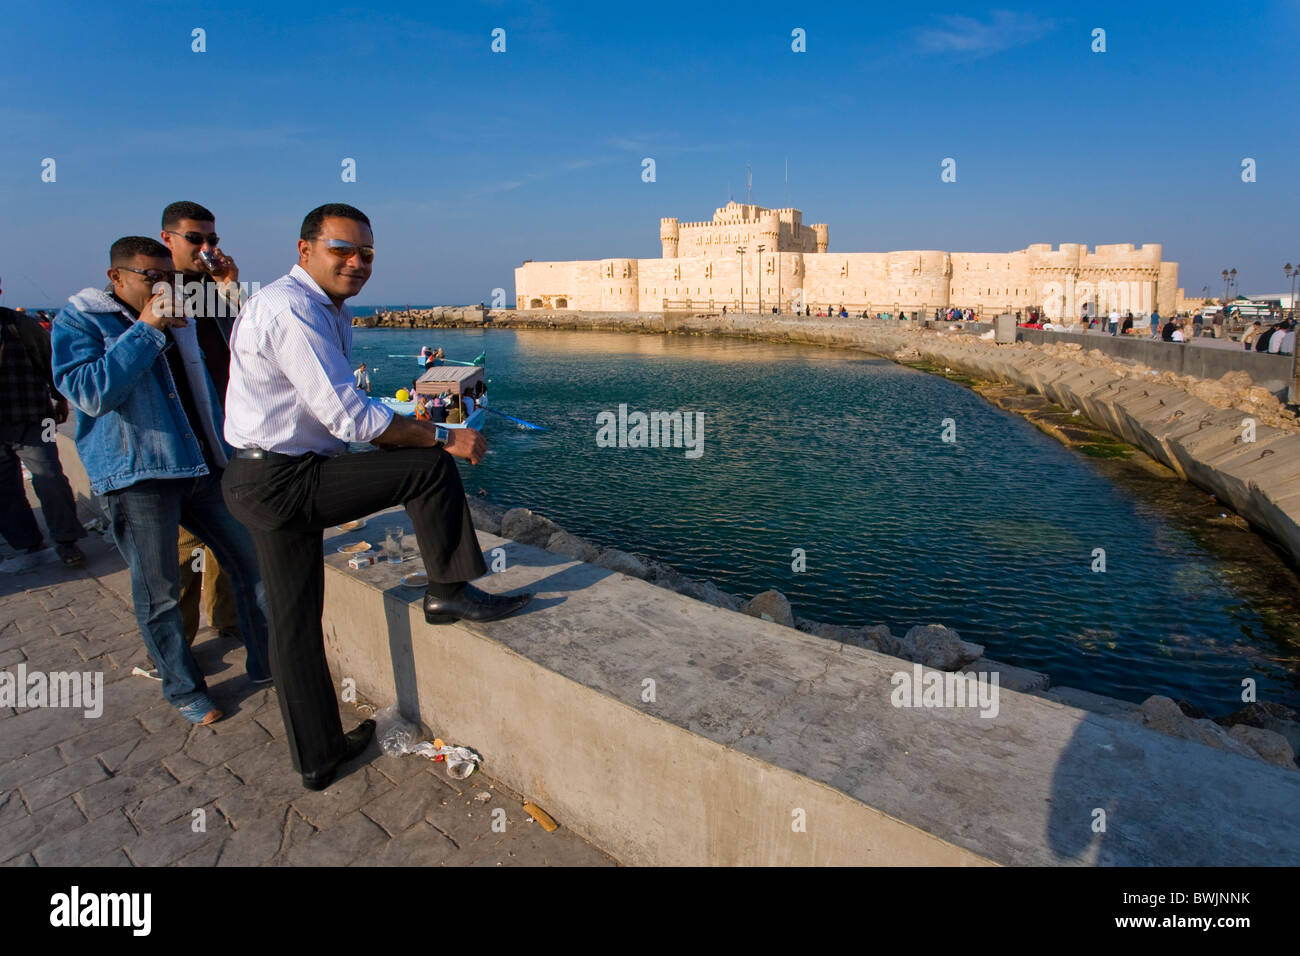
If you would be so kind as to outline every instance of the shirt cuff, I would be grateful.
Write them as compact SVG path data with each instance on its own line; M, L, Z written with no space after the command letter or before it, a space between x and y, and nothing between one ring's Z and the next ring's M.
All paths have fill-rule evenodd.
M385 431L391 423L395 414L394 410L381 402L371 400L366 402L366 407L362 415L357 420L356 442L371 442Z

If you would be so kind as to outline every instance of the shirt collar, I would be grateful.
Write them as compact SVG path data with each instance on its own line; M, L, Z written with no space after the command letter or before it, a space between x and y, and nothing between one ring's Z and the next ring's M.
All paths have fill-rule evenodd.
M334 303L315 281L308 272L296 263L292 268L290 274L296 281L303 285L308 296L315 301L326 306L333 307Z

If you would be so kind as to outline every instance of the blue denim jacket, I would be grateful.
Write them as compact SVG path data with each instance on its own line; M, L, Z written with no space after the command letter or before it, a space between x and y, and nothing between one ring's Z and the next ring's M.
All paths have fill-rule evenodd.
M71 297L52 323L52 361L55 385L77 411L75 444L95 494L102 494L150 479L193 477L209 473L198 441L191 429L165 356L166 335L144 322L133 320L120 303L103 291L91 288ZM192 325L172 329L172 335L183 359L200 421L196 423L220 467L226 465L232 452L221 436L224 425L220 401L206 368Z

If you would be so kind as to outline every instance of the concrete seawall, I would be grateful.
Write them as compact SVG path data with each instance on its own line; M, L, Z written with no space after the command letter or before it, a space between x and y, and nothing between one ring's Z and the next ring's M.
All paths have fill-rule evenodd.
M1136 446L1192 484L1212 494L1273 540L1300 567L1300 430L1255 424L1253 441L1243 440L1249 412L1216 407L1172 386L1142 380L1050 355L1028 343L999 347L968 334L918 330L897 322L755 315L665 317L655 313L521 312L490 312L490 327L721 335L793 343L860 349L892 359L904 349L930 364L957 369L988 380L1014 384L1041 393L1057 403L1082 412L1094 423ZM1214 356L1187 358L1190 363L1218 361L1228 370L1249 366L1253 375L1274 376L1290 357L1192 348L1179 353L1214 352ZM1109 343L1111 348L1158 347L1164 343L1134 342ZM1059 335L1052 338L1063 344L1089 338ZM450 325L483 327L481 318Z

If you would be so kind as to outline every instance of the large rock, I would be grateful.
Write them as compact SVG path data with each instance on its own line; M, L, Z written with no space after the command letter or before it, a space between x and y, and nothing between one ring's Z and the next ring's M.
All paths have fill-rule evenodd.
M584 539L580 538L562 530L553 534L546 543L546 550L584 562L591 563L595 561L599 554L598 549Z
M495 535L501 535L501 520L506 511L477 497L468 497L468 502L474 524L476 529Z
M524 508L515 508L508 511L502 516L499 534L523 544L544 548L554 534L563 530L553 522Z
M733 611L738 611L742 605L741 599L729 593L722 591L709 581L699 581L687 579L679 592L702 602Z
M593 563L600 567L641 579L645 579L649 573L645 564L637 557L624 551L616 549L607 549L602 551Z
M1266 762L1289 769L1296 769L1295 753L1286 737L1277 732L1244 724L1237 724L1232 727L1229 734L1232 738L1248 746Z
M782 593L776 590L769 590L759 594L741 606L740 612L756 617L772 621L792 628L795 624L793 613L788 600Z
M1171 736L1200 743L1221 750L1256 759L1261 759L1254 749L1240 740L1235 739L1211 720L1188 718L1173 700L1164 696L1154 695L1144 701L1139 708L1144 726Z
M1273 702L1251 702L1236 712L1213 719L1218 725L1228 728L1241 724L1273 731L1287 738L1295 752L1300 753L1300 724L1295 710Z
M984 650L983 646L963 641L955 630L937 624L913 626L902 639L902 656L931 668L953 671L982 657Z
M1046 674L988 659L983 658L962 668L965 673L975 674L986 673L999 675L999 688L1025 693L1045 693L1050 685L1050 678Z

